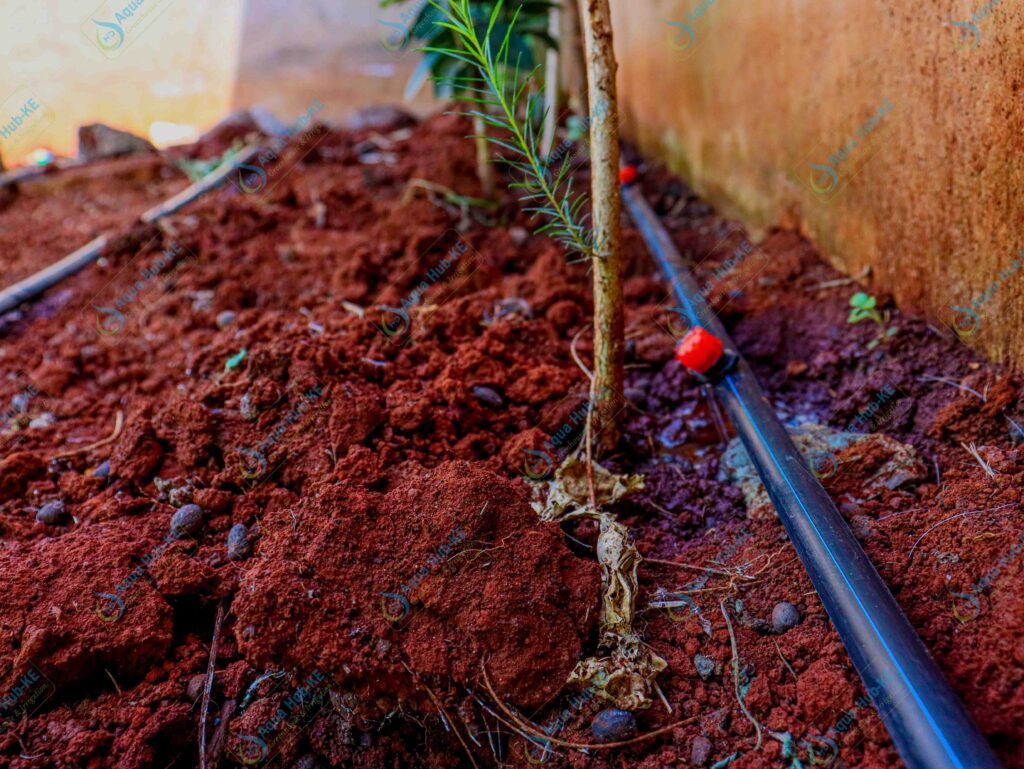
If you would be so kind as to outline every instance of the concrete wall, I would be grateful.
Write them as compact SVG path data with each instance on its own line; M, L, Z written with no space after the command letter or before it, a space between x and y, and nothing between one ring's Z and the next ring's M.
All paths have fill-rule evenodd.
M815 240L839 269L854 275L871 266L870 284L941 321L977 329L964 340L992 357L1024 364L1024 270L1016 260L1024 243L1024 200L1020 194L1024 169L1024 0L741 0L613 0L624 131L647 153L663 157L715 203L756 229L779 224L799 228ZM978 318L951 309L952 305L974 310Z
M215 3L198 3L185 0L141 0L126 18L123 11L133 5L129 0L18 0L5 4L0 39L0 126L9 125L31 98L37 106L8 137L0 136L0 153L11 166L36 149L49 148L63 154L74 154L77 148L77 127L85 123L102 122L137 133L161 145L190 141L226 114L235 78L242 0L219 0ZM119 25L122 36L114 29L97 23Z
M238 77L232 101L235 108L262 104L288 123L303 113L315 98L325 105L320 117L339 122L365 106L376 104L395 104L422 115L439 107L431 100L429 83L411 103L403 99L406 83L421 57L412 47L400 47L410 23L404 18L427 0L406 3L399 7L381 9L377 0L272 0L245 0Z

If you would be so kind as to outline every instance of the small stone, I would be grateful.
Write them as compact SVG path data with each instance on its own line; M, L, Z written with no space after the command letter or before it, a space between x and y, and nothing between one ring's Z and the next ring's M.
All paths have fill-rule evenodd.
M712 744L710 740L703 735L698 735L693 742L691 752L691 764L695 766L701 766L705 765L712 749Z
M156 152L155 148L149 141L125 131L120 130L101 124L91 124L78 127L78 155L79 159L86 162L103 158L116 157L138 153Z
M484 386L474 386L471 390L472 394L482 403L487 406L494 409L499 409L505 404L501 395L491 388Z
M36 515L36 521L45 525L55 526L67 524L70 520L70 516L63 501L61 500L54 500L47 503L40 508Z
M524 228L517 226L509 228L509 234L512 241L516 247L520 247L524 245L530 236L529 232Z
M253 402L251 395L247 391L240 399L239 406L242 417L248 421L252 421L256 419L259 413L258 409Z
M168 498L171 505L179 508L193 501L194 488L189 483L183 486L172 488L168 494Z
M714 659L700 654L694 656L693 662L699 676L706 681L713 675L716 667L716 663Z
M111 469L109 460L102 463L93 473L94 477L104 478L108 478L110 475Z
M50 426L56 422L56 418L52 413L46 412L33 419L29 423L29 428L41 428Z
M237 316L235 312L228 310L226 310L219 313L216 317L216 324L218 328L222 329L232 324L235 320Z
M252 549L248 528L243 524L239 523L232 526L228 536L227 547L228 558L235 561L247 559L251 555Z
M786 602L779 602L774 607L772 613L772 626L776 633L783 633L794 627L800 623L802 619L797 607L790 603Z
M207 676L203 674L198 674L190 677L187 687L187 696L190 702L197 702L202 695L204 690Z
M199 532L202 526L203 520L203 512L201 507L195 504L187 504L182 507L172 516L171 523L171 533L178 539L188 536L193 536Z
M21 413L25 412L31 399L31 396L25 393L20 392L11 397L11 404L15 410Z
M591 731L594 738L601 742L614 742L631 738L637 734L637 726L635 717L631 712L618 709L606 709L597 714L591 723Z

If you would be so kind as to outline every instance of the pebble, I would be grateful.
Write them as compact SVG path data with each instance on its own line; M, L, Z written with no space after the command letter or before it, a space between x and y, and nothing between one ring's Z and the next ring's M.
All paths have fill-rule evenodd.
M707 681L713 674L716 667L716 663L714 659L700 654L694 656L693 661L698 674L703 680Z
M193 536L199 532L202 526L203 520L203 512L201 506L194 504L187 504L182 507L172 516L171 523L171 532L177 538L182 538L186 536Z
M526 243L530 236L529 231L521 227L516 226L510 228L508 232L511 240L516 247L521 247Z
M46 412L32 419L29 424L29 428L41 428L49 426L56 422L56 418L52 413Z
M243 524L239 523L232 526L228 536L227 545L227 550L228 558L235 561L247 559L251 555L252 549L248 528Z
M772 626L776 633L783 633L799 624L802 618L796 606L787 602L779 602L774 607L772 613Z
M187 697L190 701L195 702L202 696L205 686L207 676L203 674L196 674L189 679L186 692Z
M706 764L712 748L712 744L710 740L703 735L698 735L693 742L691 752L691 764L695 766L702 766Z
M484 386L474 386L471 391L474 396L483 404L492 408L498 409L505 405L501 395L491 388Z
M92 474L96 477L103 478L109 478L111 470L110 461L108 460L102 463Z
M57 526L66 524L71 519L62 500L53 500L43 505L38 511L36 515L36 521L45 525Z
M631 738L637 734L637 726L635 717L631 712L618 709L606 709L597 714L591 723L591 731L594 738L601 742L613 742Z
M226 310L219 313L216 317L216 324L218 328L222 329L232 324L236 320L237 315L234 311Z
M247 392L241 397L239 406L242 417L248 421L252 421L255 420L259 413L257 407L253 404L251 395Z

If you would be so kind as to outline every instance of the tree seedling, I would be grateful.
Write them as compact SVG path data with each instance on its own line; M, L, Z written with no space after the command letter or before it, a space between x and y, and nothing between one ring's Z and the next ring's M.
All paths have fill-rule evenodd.
M886 329L891 315L888 311L881 313L876 309L877 301L875 297L858 291L850 298L849 303L852 308L847 320L848 324L854 324L866 319L872 320L879 328L879 335L868 343L868 348L873 349L881 343L896 334L898 329L895 325Z

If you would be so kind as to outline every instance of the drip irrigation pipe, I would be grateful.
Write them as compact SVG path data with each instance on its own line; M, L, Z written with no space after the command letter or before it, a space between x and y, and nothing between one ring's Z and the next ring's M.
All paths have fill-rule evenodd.
M0 292L0 315L8 312L83 269L100 257L108 239L101 235L59 261ZM261 145L253 144L245 147L227 163L166 201L141 215L140 222L151 223L176 212L191 202L221 185L233 171L256 155L261 150Z
M666 231L636 186L623 187L624 203L661 270L669 280L680 310L692 327L700 326L721 340L727 350L735 354L735 364L713 382L801 560L900 755L910 769L999 769L1001 765L951 688L829 496L795 446L766 399L750 367L737 352L726 331L704 299L700 289Z

